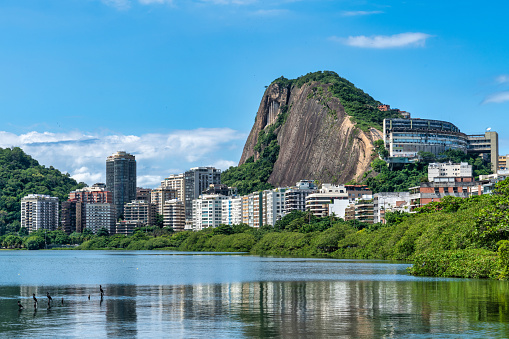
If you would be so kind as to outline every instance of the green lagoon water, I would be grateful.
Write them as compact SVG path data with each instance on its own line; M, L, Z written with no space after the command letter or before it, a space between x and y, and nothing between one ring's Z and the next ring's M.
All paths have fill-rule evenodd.
M242 255L144 251L133 252L98 251L0 251L0 337L11 338L67 337L92 338L167 337L184 338L242 338L246 337L321 338L509 338L509 283L499 281L413 277L406 273L407 264L378 261L277 258ZM52 307L48 309L46 291L54 297ZM38 308L34 307L32 292L39 298ZM18 311L17 300L21 300L26 309ZM101 301L99 290L100 283L106 291Z

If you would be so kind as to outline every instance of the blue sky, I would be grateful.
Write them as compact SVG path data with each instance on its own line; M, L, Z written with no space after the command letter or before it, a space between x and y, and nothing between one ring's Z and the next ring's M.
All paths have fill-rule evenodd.
M509 10L509 4L499 1L484 5L471 1L405 1L253 0L2 0L0 6L0 147L19 146L47 166L52 165L89 184L105 180L105 157L120 149L137 155L139 186L154 187L167 175L181 172L191 167L213 165L224 169L237 163L266 85L281 75L291 79L316 70L331 70L346 78L378 100L411 113L415 117L449 120L466 133L483 133L488 126L499 133L500 154L509 153L509 121L506 116L509 105L509 39L506 16Z

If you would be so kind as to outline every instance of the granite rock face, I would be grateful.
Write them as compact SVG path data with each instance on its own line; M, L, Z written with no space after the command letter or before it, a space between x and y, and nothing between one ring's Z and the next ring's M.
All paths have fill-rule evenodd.
M246 142L239 165L245 163L248 158L252 157L256 160L260 155L254 150L260 131L265 129L276 121L284 106L288 108L286 121L283 125L275 130L280 148L279 154L268 182L277 187L294 185L300 179L308 179L317 180L323 183L345 183L353 179L360 179L369 168L372 158L373 142L381 138L383 133L373 128L367 133L357 128L346 113L339 99L330 95L327 89L329 85L317 82L311 82L298 87L284 87L276 83L271 84L266 90L262 99L256 118L255 123Z

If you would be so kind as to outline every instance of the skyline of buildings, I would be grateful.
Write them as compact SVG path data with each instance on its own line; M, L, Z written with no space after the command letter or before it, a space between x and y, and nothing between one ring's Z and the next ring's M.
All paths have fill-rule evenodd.
M161 181L161 186L153 189L136 187L136 161L134 156L124 151L118 151L106 159L106 184L100 183L70 192L68 201L62 203L60 225L67 233L80 232L87 228L95 232L104 227L109 233L129 234L135 227L155 224L172 228L176 231L189 230L200 230L204 228L243 223L256 228L265 225L273 225L285 215L294 210L307 211L318 217L335 216L348 220L357 220L371 223L384 221L385 205L397 210L412 212L415 208L440 200L446 196L466 197L476 194L490 194L496 176L475 181L472 172L472 166L466 163L428 163L428 182L423 182L418 186L408 188L409 192L391 192L395 195L384 192L374 194L366 185L337 185L324 183L318 187L313 180L301 180L291 187L280 187L238 196L236 188L221 184L221 170L213 167L194 167L183 173L170 175ZM496 132L488 131L483 135L464 135L454 124L444 121L410 118L410 113L402 111L403 119L384 119L384 143L389 155L385 160L389 163L408 163L419 157L419 152L428 152L436 156L445 150L452 149L482 156L484 160L492 161L492 168L497 169L507 163L507 156L498 156L498 136ZM29 226L35 229L50 227L41 223L42 226ZM389 109L388 105L379 105L380 110ZM27 223L27 211L22 218ZM379 208L384 205L384 212Z

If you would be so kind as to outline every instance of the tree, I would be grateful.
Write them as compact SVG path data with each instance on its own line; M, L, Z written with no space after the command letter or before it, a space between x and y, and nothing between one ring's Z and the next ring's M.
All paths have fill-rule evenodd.
M25 239L25 247L29 250L35 250L39 249L44 248L45 243L43 238L42 237L38 235L33 235L35 236L31 236Z
M108 230L107 229L103 227L104 228L100 228L96 233L96 235L100 237L101 236L108 236L109 234Z
M157 226L161 228L164 226L164 216L158 213L156 213L155 224L155 226Z

